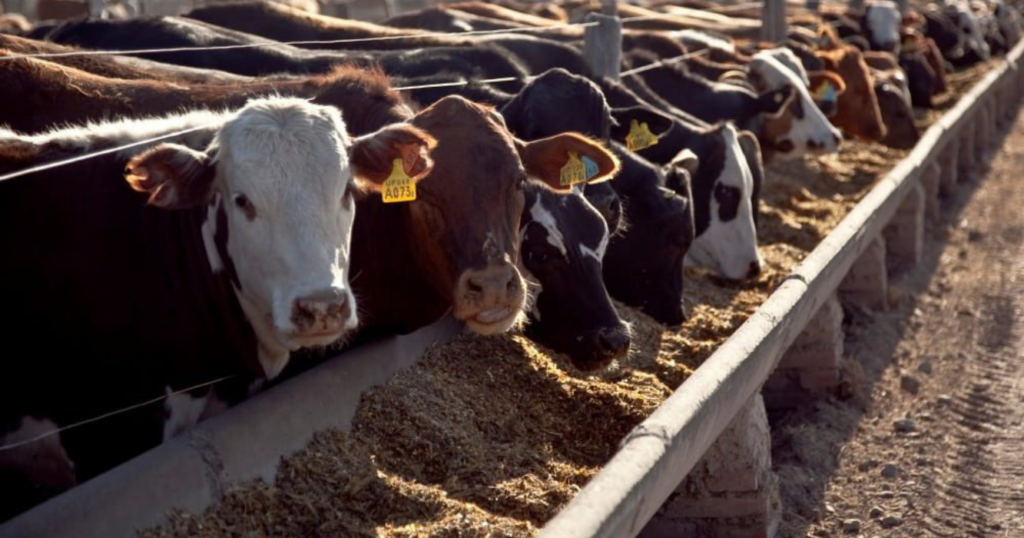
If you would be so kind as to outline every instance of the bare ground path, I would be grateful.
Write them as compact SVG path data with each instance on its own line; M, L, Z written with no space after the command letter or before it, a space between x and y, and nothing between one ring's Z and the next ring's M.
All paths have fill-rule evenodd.
M961 186L948 201L941 224L931 227L925 261L909 273L896 277L890 292L895 306L887 313L847 312L847 357L845 397L828 396L775 421L773 454L782 487L785 516L779 536L948 537L1024 538L1024 115L1017 116L986 164L973 172L977 180Z

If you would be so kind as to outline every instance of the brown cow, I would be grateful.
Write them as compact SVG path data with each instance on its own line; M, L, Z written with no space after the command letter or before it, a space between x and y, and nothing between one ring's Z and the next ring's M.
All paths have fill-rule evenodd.
M827 70L837 73L844 81L847 90L839 97L837 111L831 122L853 137L871 141L880 141L885 137L886 131L868 68L861 51L853 47L844 47L828 51L819 51L815 54L824 61Z
M80 55L48 58L48 61L106 77L131 80L150 79L195 83L237 84L252 81L249 77L208 69L195 68L163 63L145 59L118 55ZM52 43L14 36L0 34L0 49L16 54L48 54L73 52L81 49Z
M377 199L360 200L352 243L353 286L358 297L366 336L409 332L431 322L449 310L473 330L485 334L505 331L520 319L525 302L525 286L517 269L519 221L523 208L522 186L530 176L564 192L559 173L571 152L591 159L598 169L591 181L606 179L618 170L618 160L599 144L576 134L564 134L526 143L514 140L497 111L458 97L446 97L415 116L382 74L345 68L326 76L236 85L188 85L151 81L128 81L104 78L39 60L0 60L1 78L14 82L0 86L0 101L15 98L26 105L3 108L1 121L18 129L46 127L54 122L79 121L111 114L147 114L186 107L233 107L250 97L270 92L309 97L315 102L340 107L353 134L367 134L393 123L407 122L428 132L439 142L432 154L435 164L413 203L383 204Z

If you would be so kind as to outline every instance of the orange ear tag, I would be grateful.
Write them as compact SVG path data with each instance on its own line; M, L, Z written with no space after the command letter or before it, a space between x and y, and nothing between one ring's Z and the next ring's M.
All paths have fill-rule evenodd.
M587 175L586 164L580 160L577 153L573 152L569 152L569 160L560 170L560 185L564 187L576 185L587 181Z
M382 186L382 197L384 203L391 203L408 202L416 200L416 185L408 175L405 170L402 158L396 158L393 162L393 169L390 175L384 182Z
M655 145L659 142L659 138L650 131L647 123L640 123L636 120L630 120L630 129L629 133L626 137L626 145L629 150L635 152L651 146Z

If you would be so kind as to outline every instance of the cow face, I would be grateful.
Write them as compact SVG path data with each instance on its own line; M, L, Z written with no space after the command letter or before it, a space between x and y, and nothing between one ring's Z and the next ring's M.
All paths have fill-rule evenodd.
M514 140L497 111L456 96L439 100L413 118L413 124L424 129L439 141L434 153L437 164L420 191L417 201L410 204L409 236L418 265L437 290L452 298L453 314L475 332L489 334L506 331L520 319L526 298L525 285L518 269L519 221L525 203L523 190L530 177L535 178L558 190L569 190L560 182L560 169L567 164L570 153L591 159L598 171L590 180L595 182L607 179L617 171L617 162L602 146L580 135L564 134L524 143Z
M893 1L875 1L867 4L864 16L865 25L864 29L872 50L879 50L893 52L898 52L900 41L900 30L902 19L898 8Z
M957 28L963 37L965 50L964 61L970 63L988 60L991 54L989 46L986 41L982 26L967 2L953 0L945 3L945 11Z
M688 172L680 167L671 167L668 178L663 170L648 163L618 144L613 144L613 149L622 161L623 169L613 183L624 204L628 227L611 239L604 262L604 275L606 284L611 295L627 304L637 307L660 322L670 325L678 325L685 319L682 308L683 274L683 259L694 238L693 213ZM660 185L671 185L671 190Z
M885 135L885 125L882 119L870 74L870 70L865 61L861 51L851 47L819 53L820 57L824 60L828 70L835 72L842 80L845 90L838 98L836 114L832 121L846 133L855 138L871 141L880 141Z
M398 125L352 141L336 108L312 105L300 99L254 100L221 127L205 152L173 144L161 144L133 158L126 169L127 179L134 189L148 193L151 205L171 209L207 206L203 237L212 270L227 272L242 307L257 336L260 362L267 377L275 377L287 363L288 352L304 347L329 345L357 324L356 309L348 282L349 244L354 214L354 196L361 185L377 188L391 172L393 159L403 159L414 180L430 169L430 163L423 152L433 142L427 135L407 125Z
M808 90L796 74L763 50L754 56L748 67L749 81L760 91L764 91L781 88L787 85L795 89L796 95L790 102L784 113L775 117L768 117L763 120L761 141L765 147L773 156L783 159L795 159L807 153L832 153L837 151L842 140L842 136L817 107L809 94Z
M902 71L892 71L884 76L878 77L875 88L883 118L886 123L888 135L882 141L885 146L900 149L912 149L920 137L920 131L916 125L909 94L905 80L900 80L903 76Z
M530 338L569 355L575 365L582 370L591 370L602 367L628 353L630 341L629 329L618 316L611 302L602 279L602 263L609 240L609 230L603 218L582 195L558 196L540 185L532 184L526 187L526 202L521 222L521 265L529 278L534 298L526 333Z
M753 204L755 186L752 174L735 128L725 124L718 129L723 144L714 146L703 156L701 167L722 170L718 174L696 178L692 184L696 238L686 257L686 265L699 265L711 268L719 276L732 280L751 278L760 273L761 261L758 253Z

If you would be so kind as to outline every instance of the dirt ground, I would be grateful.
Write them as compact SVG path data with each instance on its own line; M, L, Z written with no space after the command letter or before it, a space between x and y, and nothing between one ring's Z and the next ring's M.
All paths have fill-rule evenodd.
M1024 115L1018 115L985 164L974 171L973 181L959 184L954 195L945 200L941 222L930 226L924 261L911 272L890 275L892 307L887 313L846 311L845 400L831 394L785 416L773 418L773 457L783 493L784 521L778 537L1024 537L1024 179Z

